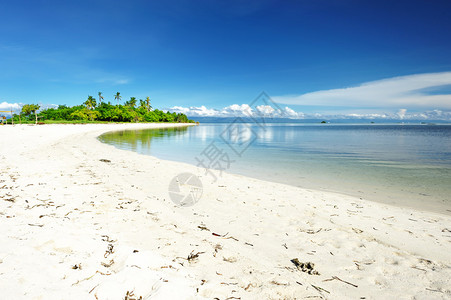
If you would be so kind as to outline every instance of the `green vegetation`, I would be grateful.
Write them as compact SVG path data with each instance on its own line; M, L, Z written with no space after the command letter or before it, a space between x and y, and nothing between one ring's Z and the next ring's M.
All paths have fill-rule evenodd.
M122 97L118 91L113 98L119 103L113 106L110 102L101 102L104 98L101 92L98 92L99 102L93 97L89 95L84 104L70 107L65 105L60 105L56 108L48 108L39 112L39 105L33 104L27 104L23 106L19 115L15 114L13 117L15 122L30 123L93 123L116 122L165 122L188 123L194 123L185 114L166 112L157 109L153 110L150 104L150 98L148 97L144 100L140 99L137 107L138 101L135 97L132 97L122 105L119 102Z
M22 107L22 112L20 113L26 115L24 116L32 117L32 115L34 115L36 124L38 119L37 111L39 110L40 106L36 104L26 104ZM20 117L19 115L19 119L20 121ZM14 121L16 121L15 118Z

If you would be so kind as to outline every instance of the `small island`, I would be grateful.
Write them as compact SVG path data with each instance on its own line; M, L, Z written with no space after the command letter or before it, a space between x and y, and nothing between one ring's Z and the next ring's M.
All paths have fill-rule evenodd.
M64 123L91 123L122 122L126 123L133 122L157 122L180 123L194 123L194 121L189 119L185 114L153 109L149 96L144 100L132 97L123 104L120 104L122 97L118 91L114 96L114 100L118 102L115 106L109 102L105 102L101 92L98 92L98 100L92 96L88 96L86 100L80 105L73 106L59 105L55 107L51 107L40 110L41 106L37 104L26 104L22 106L21 111L17 114L13 114L12 119L14 123L30 123L41 124Z

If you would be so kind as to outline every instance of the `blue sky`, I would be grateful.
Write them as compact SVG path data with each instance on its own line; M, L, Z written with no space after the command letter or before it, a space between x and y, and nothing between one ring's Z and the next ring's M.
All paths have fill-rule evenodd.
M451 0L416 1L319 0L279 1L260 0L238 1L180 0L158 1L113 1L17 0L0 2L0 104L4 103L80 104L90 95L97 97L97 92L102 91L106 100L113 100L113 95L119 91L125 100L131 97L143 98L150 96L155 107L164 108L176 107L187 112L196 111L222 111L232 105L242 105L250 102L263 90L283 106L304 114L395 114L400 112L451 111Z

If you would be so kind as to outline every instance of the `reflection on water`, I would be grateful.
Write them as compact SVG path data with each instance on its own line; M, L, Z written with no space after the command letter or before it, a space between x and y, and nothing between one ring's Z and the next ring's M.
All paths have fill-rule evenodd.
M407 206L421 206L440 212L451 208L451 126L379 125L317 125L295 124L267 124L264 128L257 125L242 124L242 133L241 140L251 136L253 131L258 137L241 157L237 157L219 137L227 128L228 124L203 124L195 127L121 131L102 135L100 140L118 147L156 156L163 159L174 160L196 164L195 158L212 142L227 151L234 162L228 171L258 178L297 186L341 192L373 200Z
M113 144L119 148L128 150L132 150L140 153L144 152L149 153L148 150L150 150L152 140L157 141L160 139L176 139L179 135L179 137L186 133L189 127L177 127L175 128L169 128L146 130L127 130L117 131L110 133L105 134L99 137L99 140L103 142Z

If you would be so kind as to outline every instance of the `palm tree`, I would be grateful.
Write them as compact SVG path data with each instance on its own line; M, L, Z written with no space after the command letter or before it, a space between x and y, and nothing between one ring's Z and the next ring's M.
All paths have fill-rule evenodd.
M118 105L119 104L119 100L120 101L122 97L120 96L120 92L117 92L114 98L114 99L118 101Z
M146 107L146 102L144 100L140 99L139 101L140 105L139 107L142 108L146 108L147 106Z
M136 106L137 100L135 97L131 97L129 101L128 100L128 105L133 108Z
M37 111L40 109L40 105L36 104L25 104L22 108L22 113L24 113L26 115L31 115L29 114L33 113L35 114L36 124L38 123Z
M38 122L37 112L40 108L40 105L36 104L34 105L33 103L32 111L34 112L36 121L35 124L39 123Z
M150 99L148 96L145 101L146 103L147 111L151 111L149 110L153 107L151 106L150 105Z
M90 110L96 107L96 99L91 96L88 96L88 98L84 103L89 110L90 108Z
M98 97L100 105L101 104L103 99L105 98L102 96L102 92L98 92Z

